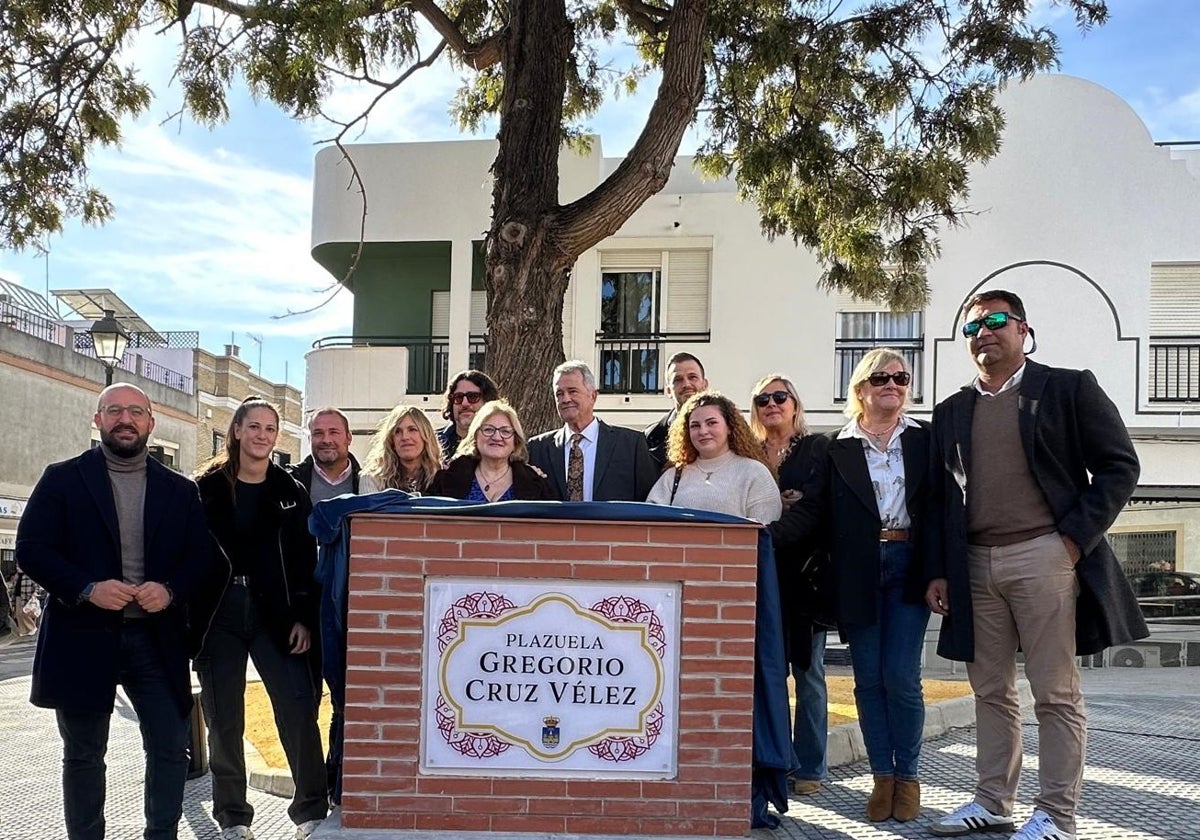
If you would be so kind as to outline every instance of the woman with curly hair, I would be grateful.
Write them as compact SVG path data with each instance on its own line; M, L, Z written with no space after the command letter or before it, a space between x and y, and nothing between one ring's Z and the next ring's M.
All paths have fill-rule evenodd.
M714 391L704 391L689 398L680 409L668 435L668 467L650 492L647 502L725 513L767 523L777 520L782 510L780 494L771 471L765 463L761 446L735 404L728 398Z
M431 422L420 408L412 405L400 404L392 409L377 426L360 478L360 495L391 488L417 494L424 493L441 465L441 448Z
M475 415L453 458L437 475L429 488L429 494L477 502L517 500L553 500L555 495L544 473L527 462L526 438L516 411L507 401L495 400L484 404Z

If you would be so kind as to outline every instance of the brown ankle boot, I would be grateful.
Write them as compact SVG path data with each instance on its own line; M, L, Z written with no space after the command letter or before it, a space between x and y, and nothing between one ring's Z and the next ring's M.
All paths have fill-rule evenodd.
M869 821L876 822L886 820L892 816L894 796L896 781L894 775L874 775L874 787L866 806L866 814Z
M897 820L903 822L914 820L920 814L920 784L918 780L897 778L895 782L895 786L892 810L892 816Z

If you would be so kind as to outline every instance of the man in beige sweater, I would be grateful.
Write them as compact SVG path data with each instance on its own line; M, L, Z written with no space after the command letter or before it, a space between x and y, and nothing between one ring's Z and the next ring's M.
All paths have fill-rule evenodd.
M927 552L928 606L943 617L939 654L965 662L976 698L978 782L973 801L934 822L931 832L944 837L1015 829L1012 815L1022 756L1020 716L1016 688L1016 653L1022 649L1039 727L1039 791L1032 816L1011 840L1073 840L1083 772L1086 721L1075 657L1148 634L1132 592L1104 535L1136 487L1140 464L1118 410L1090 372L1047 367L1025 358L1037 345L1022 302L1014 293L999 290L977 293L964 308L963 334L979 375L973 383L940 403L934 410L931 519L941 516L941 527L928 528L935 540Z

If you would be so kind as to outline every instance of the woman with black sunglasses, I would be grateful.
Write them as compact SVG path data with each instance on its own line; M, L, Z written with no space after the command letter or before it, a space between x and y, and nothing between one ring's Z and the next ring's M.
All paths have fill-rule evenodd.
M792 740L796 763L789 775L789 788L796 795L819 794L827 774L828 695L825 677L824 658L830 594L827 580L828 564L824 551L817 549L815 537L810 545L779 547L776 556L784 623L785 651L795 685L796 699ZM750 428L762 444L764 456L777 475L782 504L785 511L811 490L807 485L816 476L825 474L818 468L825 457L828 442L824 435L808 434L803 407L793 380L782 374L770 374L757 381L751 392Z
M920 813L918 766L924 723L924 705L920 679L921 653L929 612L924 602L923 541L929 487L929 427L906 416L912 375L902 354L884 347L867 352L852 374L845 411L850 421L830 437L827 456L819 466L825 474L811 481L812 490L796 501L772 530L777 545L804 545L826 530L833 575L833 601L841 634L850 646L859 722L875 782L866 806L867 819L910 821Z
M553 500L555 496L546 476L536 467L529 464L525 435L515 408L504 400L495 400L482 406L474 416L456 454L445 467L437 473L426 494L482 503L513 500Z

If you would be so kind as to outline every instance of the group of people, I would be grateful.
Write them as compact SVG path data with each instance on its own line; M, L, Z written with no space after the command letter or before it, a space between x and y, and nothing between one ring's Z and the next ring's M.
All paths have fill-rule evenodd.
M819 794L826 775L827 699L824 668L826 631L835 626L850 647L859 720L875 784L865 806L869 820L913 820L921 813L919 767L924 715L919 665L930 612L941 615L941 655L966 662L977 705L979 781L972 801L930 824L937 836L1008 830L1016 840L1073 840L1087 731L1074 656L1145 635L1145 624L1104 535L1137 484L1138 462L1119 413L1089 372L1046 367L1025 358L1037 346L1019 297L992 290L973 296L963 309L963 334L978 373L975 381L934 408L932 425L909 416L912 373L903 354L882 347L866 353L851 375L842 429L823 435L809 432L797 384L781 373L766 374L750 391L749 420L731 399L709 388L703 364L691 353L675 354L665 368L673 408L643 434L596 418L597 381L586 363L571 360L556 368L551 385L562 428L527 439L518 415L486 373L465 370L449 381L441 411L448 425L437 431L419 406L398 405L382 419L362 464L351 453L351 423L337 407L318 408L308 420L312 454L288 471L271 461L281 418L270 402L250 397L234 413L223 450L199 471L195 484L145 457L154 416L146 394L127 384L104 389L95 415L101 446L48 469L30 498L17 535L20 568L51 594L34 670L33 703L56 709L64 744L63 801L71 840L103 837L104 755L115 687L123 685L139 717L146 749L145 838L175 838L187 765L188 662L193 659L209 734L215 815L225 838L253 838L242 749L246 659L262 675L295 785L290 813L299 839L309 836L341 795L345 639L329 612L339 609L313 580L317 549L306 523L313 504L342 495L394 490L484 503L509 500L644 501L737 515L766 525L775 543L788 660L796 688L791 785L797 795ZM1015 686L1017 648L1023 650L1040 728L1040 788L1032 818L1018 831L1012 817L1022 747ZM334 707L327 754L323 757L317 719L323 675Z

